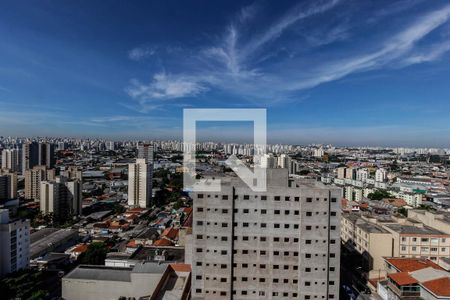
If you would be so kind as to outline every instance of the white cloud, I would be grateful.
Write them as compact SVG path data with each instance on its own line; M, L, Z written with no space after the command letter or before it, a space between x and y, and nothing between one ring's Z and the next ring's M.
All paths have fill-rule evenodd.
M395 62L400 63L402 57L407 54L414 46L419 41L425 37L434 30L448 21L450 17L450 5L439 10L434 11L424 16L407 28L396 35L384 44L382 48L374 52L353 57L320 65L317 69L312 72L312 76L306 76L291 84L288 89L295 90L300 90L314 87L320 84L339 79L353 73L380 68L389 63ZM435 49L435 53L430 53L426 58L429 60L434 59L449 50L448 46L440 49ZM422 62L420 59L411 59L409 60L403 60L402 66L406 66L412 64Z
M432 46L422 50L423 51L417 51L411 54L409 57L405 58L401 65L408 65L428 62L436 60L440 58L446 53L450 51L450 42L442 42L444 43L434 44Z
M151 56L155 54L156 53L155 49L147 47L136 47L128 52L128 55L129 59L136 61L139 61L143 59Z
M192 76L176 75L172 75L164 73L156 73L150 83L146 84L135 79L131 80L130 86L127 88L127 92L132 98L145 101L158 100L163 100L195 96L201 93L207 89L201 81L197 78Z
M297 6L290 10L290 12L281 18L266 30L252 39L243 47L242 52L242 56L245 57L251 55L256 51L260 50L266 44L280 37L283 32L288 28L297 22L303 19L310 17L314 15L319 14L331 9L337 5L341 0L333 0L329 1L316 1L316 4L306 9L303 4Z
M427 61L433 61L450 51L450 42L436 42L433 48L417 51L417 45L435 30L450 20L450 4L420 16L407 16L402 24L410 24L400 29L392 30L391 36L383 39L384 34L375 34L364 38L364 44L351 44L353 39L345 39L351 34L350 30L367 23L365 19L359 19L359 23L353 24L351 17L346 10L340 12L339 17L345 16L345 22L335 19L333 24L339 24L330 29L328 25L309 35L318 36L317 32L321 32L321 38L308 43L298 43L277 45L281 36L292 27L307 24L307 19L337 8L341 0L315 1L307 7L302 2L269 26L251 34L250 24L256 17L257 9L252 6L242 9L227 27L217 43L197 49L197 55L183 55L179 53L171 56L183 69L183 73L156 73L148 84L134 79L126 91L136 101L137 111L146 112L154 109L164 100L198 96L212 88L218 89L232 95L247 99L252 103L266 105L279 102L283 99L289 100L296 92L312 88L322 84L340 79L351 74L389 67L402 67ZM345 41L346 45L320 56L312 50L318 45L333 43L338 40Z

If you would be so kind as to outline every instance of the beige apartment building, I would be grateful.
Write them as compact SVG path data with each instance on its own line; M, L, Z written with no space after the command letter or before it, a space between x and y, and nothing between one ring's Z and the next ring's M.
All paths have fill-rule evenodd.
M422 223L427 226L431 227L446 233L450 235L450 213L438 212L431 212L423 210L408 210L408 217L412 219L416 220Z
M347 213L341 215L341 240L344 244L348 243L362 255L369 258L369 278L374 278L384 274L384 257L389 257L393 256L393 239L392 235L389 231L367 219L356 214Z
M140 159L138 158L135 163L129 164L128 169L128 205L134 207L148 208L151 206L152 192L152 183L153 165L147 162L145 158Z
M267 192L254 192L237 178L220 178L222 183L220 192L197 192L192 195L194 203L193 244L192 266L193 270L192 283L192 299L339 299L340 236L340 214L339 201L343 195L341 189L325 185L315 181L289 180L288 169L279 169L267 169Z
M442 258L450 258L450 235L437 229L427 226L420 222L410 219L378 219L364 216L357 213L349 213L341 215L341 240L345 244L350 242L359 253L364 254L369 257L373 263L370 267L369 278L379 277L379 274L383 275L384 263L384 257L417 258L425 258L439 264Z
M49 169L45 166L36 166L31 169L25 171L25 199L29 200L33 199L38 203L40 199L40 185L42 181L51 180L55 180L55 169Z
M438 230L419 223L414 225L398 224L388 224L384 226L387 230L391 232L394 240L393 257L418 258L425 258L439 264L441 258L446 257L446 258L450 257L450 235Z

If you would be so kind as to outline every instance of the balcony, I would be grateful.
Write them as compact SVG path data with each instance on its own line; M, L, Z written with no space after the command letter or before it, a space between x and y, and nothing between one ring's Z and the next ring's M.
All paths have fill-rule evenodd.
M421 299L420 294L420 287L416 285L413 285L399 286L395 283L389 280L388 280L387 284L387 288L391 291L401 299L410 300L417 300Z

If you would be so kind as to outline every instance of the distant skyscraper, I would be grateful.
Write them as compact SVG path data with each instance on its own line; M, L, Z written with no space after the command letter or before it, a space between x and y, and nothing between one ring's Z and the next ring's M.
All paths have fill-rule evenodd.
M378 182L384 182L387 178L387 174L386 170L381 168L382 169L377 169L375 175L375 181Z
M289 180L287 169L267 169L267 192L254 192L237 178L221 178L222 184L220 192L193 192L194 209L192 267L192 299L339 299L340 247L340 212L339 203L342 195L339 188L326 186L313 180Z
M147 163L153 163L154 157L154 146L150 144L140 144L142 145L138 145L138 154L137 158L140 159L145 159Z
M276 168L277 166L277 158L273 156L273 154L269 153L271 154L266 154L261 157L261 168L269 168L267 169Z
M40 143L39 146L39 153L38 160L39 158L38 165L44 165L48 167L46 168L53 168L55 165L55 145L50 143Z
M21 163L20 150L18 149L6 149L2 151L2 159L1 168L4 169L8 169L12 171L13 172L19 172L23 171L20 168Z
M68 178L69 179L77 179L81 181L82 179L82 169L76 166L68 166L63 172L63 176Z
M365 182L369 177L369 171L366 169L358 169L356 174L356 178L357 180Z
M66 144L65 142L58 142L58 150L65 150L67 145Z
M290 164L290 160L289 156L285 154L281 154L278 158L278 167L283 168L288 168L289 170Z
M314 157L320 158L323 157L324 153L324 151L322 147L321 147L317 149L314 149L314 154L313 152Z
M25 171L31 169L35 166L39 164L39 144L35 142L27 142L29 143L24 143L22 146L22 174L25 174Z
M17 196L17 173L13 172L8 171L10 170L2 169L4 170L0 170L0 200L6 200L15 199Z
M30 220L16 220L14 221L9 219L9 211L6 209L0 209L0 276L22 269L28 268L29 264L30 236Z
M151 206L152 190L152 170L153 166L151 163L147 163L145 158L140 159L136 159L136 163L129 164L128 173L128 205L135 207L147 208Z
M108 141L106 144L106 149L110 151L114 151L116 149L115 145L116 146L114 141Z

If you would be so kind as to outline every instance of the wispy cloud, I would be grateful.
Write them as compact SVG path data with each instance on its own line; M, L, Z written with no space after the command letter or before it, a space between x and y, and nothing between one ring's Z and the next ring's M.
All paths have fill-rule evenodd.
M424 16L386 42L381 49L370 53L322 65L313 73L313 76L306 77L288 87L292 90L298 90L315 87L317 85L339 79L352 73L380 68L387 64L399 59L402 61L402 66L423 62L423 59L411 59L401 60L402 57L408 54L415 44L426 36L431 32L449 20L450 16L450 5L438 10L430 13ZM450 49L446 46L435 50L436 52L428 55L426 59L431 60L436 58Z
M199 79L193 76L177 75L172 75L164 73L159 73L154 75L150 83L146 84L135 79L131 80L131 85L127 89L127 93L133 98L148 101L155 100L164 100L192 96L196 96L207 89L199 80Z
M146 58L151 56L155 54L156 52L157 51L153 48L149 47L136 47L128 52L128 58L134 61L139 61Z
M318 14L322 13L336 6L341 0L333 0L329 1L327 0L325 1L315 1L313 6L305 7L302 3L295 7L291 9L291 12L290 12L278 20L262 33L258 34L253 38L243 47L242 52L242 56L245 57L252 55L255 51L259 51L266 44L273 41L280 37L283 32L288 28L297 22L301 20L312 16Z
M211 90L217 90L257 103L277 103L284 99L290 100L295 93L299 99L298 92L360 72L391 67L405 67L409 65L435 60L450 51L450 43L444 41L435 43L432 48L418 49L417 45L448 21L450 17L450 5L438 7L421 15L413 14L404 19L400 28L397 23L392 25L394 29L385 28L393 33L388 36L380 33L354 40L348 38L353 35L360 35L358 25L370 26L366 20L360 18L357 24L344 6L345 0L323 0L311 2L302 2L280 17L269 23L263 22L264 26L254 26L262 6L252 5L244 8L239 11L214 43L204 45L195 50L197 54L193 56L177 56L172 58L180 62L181 70L169 69L171 71L157 72L149 83L144 83L134 78L127 89L128 95L134 99L142 112L147 112L164 100L194 97ZM325 27L304 37L304 43L296 42L292 35L298 33L300 27L302 36L307 33L305 25L313 26L310 21L331 11L327 16L334 19L335 26ZM392 7L391 11L379 10L374 12L374 18L380 18L385 15L398 13L417 5L421 0L411 2L403 1ZM337 41L345 41L345 45L333 49L329 52L316 52L314 47L333 44ZM336 14L333 10L340 9L340 14Z

